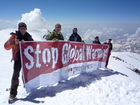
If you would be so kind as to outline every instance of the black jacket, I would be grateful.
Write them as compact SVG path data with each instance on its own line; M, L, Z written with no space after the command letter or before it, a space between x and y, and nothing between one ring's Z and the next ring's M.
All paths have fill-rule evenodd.
M26 41L33 40L31 35L27 32L26 31L25 35L23 35L18 31L15 32L17 33L11 33L9 34L14 34L18 37L16 38L20 40L18 41L22 41L22 40Z
M101 44L100 41L93 41L93 44Z
M69 41L82 42L82 38L80 37L81 36L76 33L74 33L69 37Z
M113 48L113 47L112 43L108 43L109 47L110 52Z

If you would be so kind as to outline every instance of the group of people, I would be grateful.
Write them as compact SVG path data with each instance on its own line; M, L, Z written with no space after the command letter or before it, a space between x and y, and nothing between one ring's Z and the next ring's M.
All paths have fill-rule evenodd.
M56 24L55 26L55 30L54 28L53 32L50 32L48 35L44 35L43 38L45 38L47 40L64 40L64 38L61 32L61 25L60 24ZM69 41L82 42L82 39L78 33L78 29L77 28L73 28L73 32L71 36L69 37Z
M109 58L111 54L112 48L113 50L112 39L107 39L109 40L103 43L104 44L105 44L109 46L108 54L105 66L107 69L108 61L109 63ZM93 40L93 44L101 44L101 43L98 36L96 36L94 42Z
M33 39L31 35L27 32L27 26L24 22L20 22L18 25L18 31L10 33L11 36L10 37L6 42L4 45L4 47L7 51L8 50L12 49L12 53L13 55L12 60L14 60L14 65L13 69L14 69L12 78L11 83L10 94L9 98L12 99L14 99L15 98L17 94L17 90L19 83L19 76L21 68L21 60L20 55L19 42L22 41L20 42L29 41L33 41ZM61 32L61 26L60 24L56 24L54 29L53 32L49 33L48 35L44 37L47 40L64 40L64 38ZM69 37L69 41L82 42L83 42L83 41L79 34L78 35L78 30L79 29L75 28L74 27L72 35ZM111 40L113 39L109 39L109 41L104 43L105 44L109 45L109 52L108 56L109 55L107 59L108 59L106 64L106 68L107 67L110 54L111 54L112 46ZM93 44L101 44L99 40L99 38L100 37L96 36L94 42L93 40Z
M55 27L55 28L52 33L51 31L48 35L42 37L45 38L47 40L64 40L64 38L61 32L61 25L60 24L56 24ZM69 38L68 42L69 41L80 42L84 42L78 33L78 29L77 28L73 28L73 32ZM108 45L109 47L109 49L106 63L105 67L107 68L108 63L109 61L109 57L110 57L113 46L111 40L112 42L112 39L108 39L108 41L103 43L104 44ZM101 44L100 39L99 41L99 36L96 36L93 42L93 44Z

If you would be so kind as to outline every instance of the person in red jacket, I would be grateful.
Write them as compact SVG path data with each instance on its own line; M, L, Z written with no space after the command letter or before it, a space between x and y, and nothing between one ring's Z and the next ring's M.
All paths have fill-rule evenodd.
M110 54L111 56L111 52L113 48L112 42L111 44L112 39L108 39L108 42L103 43L109 45L109 49L107 58L105 67L107 68L109 60Z
M12 49L12 53L13 57L12 55L12 60L14 60L14 69L12 78L11 83L10 94L9 98L13 99L15 98L17 94L17 90L19 83L19 78L18 80L21 68L21 60L20 55L19 42L28 41L33 41L33 39L31 35L27 32L27 26L24 22L20 22L18 25L18 32L17 30L14 34L13 32L9 34L11 35L9 39L8 40L4 45L4 47L7 51L8 50Z

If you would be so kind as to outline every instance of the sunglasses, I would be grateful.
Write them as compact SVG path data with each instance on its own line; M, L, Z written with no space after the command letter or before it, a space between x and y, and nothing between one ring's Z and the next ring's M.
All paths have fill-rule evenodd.
M60 27L55 27L58 28L62 28Z
M20 27L20 30L27 30L27 28L25 27Z

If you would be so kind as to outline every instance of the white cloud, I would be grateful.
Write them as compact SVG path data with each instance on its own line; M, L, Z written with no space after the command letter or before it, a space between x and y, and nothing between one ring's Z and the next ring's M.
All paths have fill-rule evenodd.
M140 36L140 26L132 36L132 33L138 26L134 24L135 25L126 25L128 24L123 25L113 24L113 25L108 23L104 24L98 23L99 24L93 23L86 23L64 22L56 22L55 19L52 23L52 21L48 21L43 17L40 9L36 8L35 9L27 13L22 14L21 18L18 22L21 21L26 23L28 28L29 33L30 32L34 32L33 31L38 35L42 36L47 33L47 30L52 31L54 29L54 25L57 23L63 24L62 25L62 33L67 40L72 32L72 28L76 27L78 28L78 32L82 38L83 40L87 40L89 42L93 41L95 36L99 36L101 40L102 41L103 41L109 38L118 39L125 37L134 36ZM17 21L12 21L0 20L0 29L8 28L12 28L17 29L17 25ZM126 28L127 26L131 28ZM133 27L130 27L131 26Z
M100 36L104 33L103 32L98 31L94 29L94 30L89 29L85 32L84 37L85 38L83 38L86 42L91 43L94 39L96 36Z
M4 20L0 19L0 30L10 28L15 28L16 26L17 21L16 23L16 21Z
M113 38L114 39L118 37L119 36L123 37L120 35L123 35L124 31L122 28L108 27L102 27L104 28L96 29L89 29L85 32L83 37L85 38L83 38L86 42L90 43L94 40L95 36L99 36L101 41L104 41L108 39L109 38Z
M108 27L109 28L105 27L107 28L103 28L103 31L105 35L114 35L114 34L122 32L124 30L122 28L118 28Z
M134 35L135 36L137 37L140 36L140 27L138 27Z
M23 22L25 22L27 25L28 29L33 30L41 29L46 28L47 23L46 19L42 16L41 11L40 9L36 8L34 10L29 12L30 13L26 13L22 14L22 17L20 21Z
M136 39L139 39L140 35L140 27L137 27L136 31L134 31L136 32L132 34L128 34L129 36L128 37Z
M131 36L130 35L129 33L126 33L122 36L127 37Z

